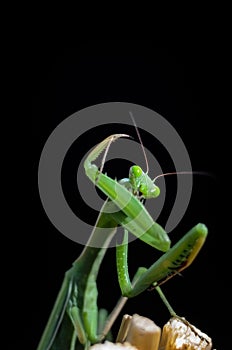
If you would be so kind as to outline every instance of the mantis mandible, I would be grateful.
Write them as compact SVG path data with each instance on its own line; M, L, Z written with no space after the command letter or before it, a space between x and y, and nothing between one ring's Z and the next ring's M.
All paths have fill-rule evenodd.
M152 286L157 287L190 265L204 244L208 231L204 224L199 224L194 227L178 242L170 248L171 241L164 229L153 220L140 199L156 198L161 193L159 189L150 178L139 166L135 165L130 168L129 178L118 181L112 179L102 172L106 156L112 143L122 137L130 137L125 134L115 134L110 136L97 145L89 154L84 163L85 172L91 181L107 196L89 240L82 253L65 274L63 283L39 344L37 350L47 350L64 349L76 350L80 344L82 349L87 349L93 344L101 341L106 337L115 318L127 299L135 296ZM118 278L123 298L121 298L112 313L108 316L106 309L98 310L97 303L97 286L96 281L100 265L106 252L107 248L119 225L123 227L125 232L122 244L117 246L117 264ZM139 268L131 283L128 272L127 259L127 235L128 231L146 243L164 253L149 269ZM105 151L100 170L93 162ZM93 247L96 239L100 242L102 247Z

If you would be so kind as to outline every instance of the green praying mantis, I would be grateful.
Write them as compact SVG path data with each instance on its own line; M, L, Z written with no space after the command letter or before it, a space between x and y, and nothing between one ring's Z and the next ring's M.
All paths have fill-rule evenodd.
M173 246L170 248L171 242L165 230L153 220L143 204L144 199L156 198L161 191L144 171L137 165L132 166L129 171L129 178L118 181L112 179L102 172L107 153L112 143L123 137L130 137L125 134L115 134L108 137L96 146L89 154L84 163L84 167L87 177L108 197L100 212L95 226L93 230L88 243L81 254L70 269L65 274L63 283L39 344L37 350L52 350L67 349L72 350L83 349L87 350L92 344L103 341L107 336L114 321L128 298L134 297L151 287L156 288L160 291L160 285L190 265L199 252L205 241L208 231L204 224L197 224ZM116 257L118 277L122 295L114 310L108 315L105 309L98 310L97 303L98 292L97 287L97 278L99 269L110 242L116 233L118 226L122 226L124 230L123 242L116 247ZM164 253L156 262L147 269L139 268L131 282L128 271L127 257L128 241L128 231L144 242ZM104 152L100 169L93 162ZM98 247L94 244L98 241Z

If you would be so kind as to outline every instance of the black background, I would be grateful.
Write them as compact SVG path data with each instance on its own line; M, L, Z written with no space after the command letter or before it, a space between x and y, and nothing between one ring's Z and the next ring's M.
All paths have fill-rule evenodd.
M33 273L29 273L30 285L33 285L33 308L26 309L26 315L33 321L26 324L25 333L28 343L28 333L31 348L36 348L62 281L64 273L84 248L65 238L51 223L45 213L39 198L37 182L37 173L40 154L47 139L58 124L73 113L91 105L107 102L129 102L139 104L158 112L172 124L182 138L189 152L193 169L209 173L211 176L195 176L192 199L184 217L171 236L174 241L184 234L190 228L198 222L203 222L208 226L209 234L205 245L194 263L181 275L169 281L163 288L173 307L179 315L183 315L192 323L213 338L215 348L223 350L229 343L229 335L226 331L226 316L229 274L228 269L227 237L229 233L223 230L221 223L224 219L222 194L227 190L223 179L227 170L221 158L224 123L222 111L221 93L223 73L223 52L214 47L197 46L193 47L157 47L153 41L89 41L79 42L71 47L37 44L32 57L31 72L33 156L32 161L33 172L32 181L33 188L30 221L30 232L27 239L33 259ZM109 249L99 275L99 305L111 310L120 294L115 269L115 250ZM154 292L146 292L129 301L123 312L131 314L136 313L149 317L161 326L170 318L167 310ZM154 261L156 256L153 250L137 240L129 245L129 268L132 276L138 266L148 266ZM64 180L63 184L72 207L78 206L75 184L71 181L75 165L72 159L64 172ZM88 149L100 141L105 129L82 141L79 151L85 154ZM174 197L175 179L167 178L167 184L170 198L161 217L161 224L165 223L165 216ZM118 170L116 164L111 164L111 176L123 177L127 176L127 167ZM140 131L145 146L150 147L149 139ZM120 131L112 126L108 134ZM113 327L116 333L119 322ZM170 171L168 161L166 171ZM84 215L89 216L86 208ZM126 128L119 132L127 132Z

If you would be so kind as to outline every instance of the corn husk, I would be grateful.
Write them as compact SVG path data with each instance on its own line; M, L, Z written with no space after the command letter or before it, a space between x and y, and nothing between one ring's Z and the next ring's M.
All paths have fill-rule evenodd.
M183 318L179 317L172 317L164 326L163 328L159 350L208 350L212 349L212 342L211 338L206 335L206 334L202 332Z

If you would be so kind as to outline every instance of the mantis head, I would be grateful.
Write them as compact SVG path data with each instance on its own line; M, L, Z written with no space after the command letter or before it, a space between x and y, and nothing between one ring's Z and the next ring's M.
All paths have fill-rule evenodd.
M143 171L140 166L135 165L130 168L129 174L129 178L132 186L134 190L138 190L142 195L145 199L151 198L155 198L159 196L160 192L160 190L158 186L156 186L149 176L145 173Z

